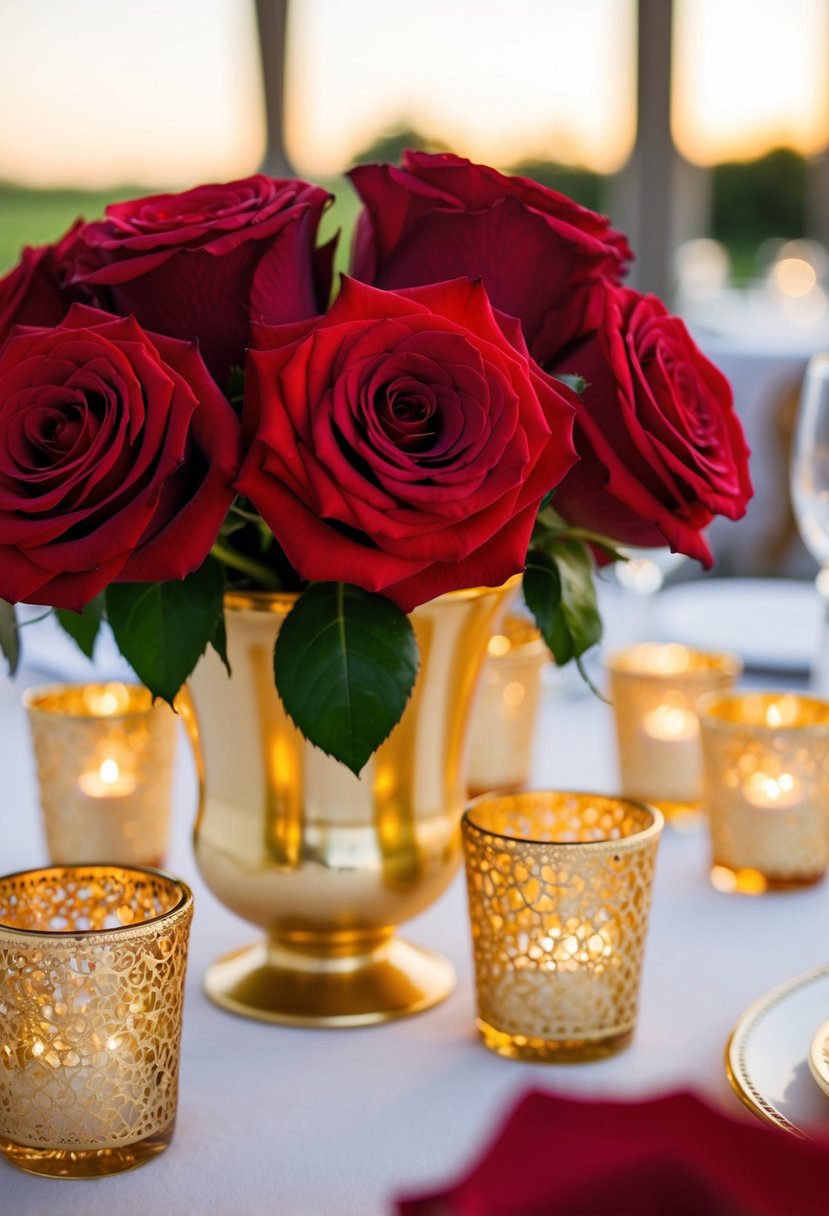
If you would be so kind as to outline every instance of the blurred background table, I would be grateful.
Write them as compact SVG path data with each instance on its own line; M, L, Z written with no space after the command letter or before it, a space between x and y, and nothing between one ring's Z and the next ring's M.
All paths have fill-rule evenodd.
M745 517L737 523L718 517L706 532L715 557L717 576L809 576L815 572L815 563L806 552L798 534L790 502L789 477L794 424L804 371L811 355L829 349L829 322L801 328L785 324L781 313L774 324L774 313L752 324L748 311L721 328L691 323L692 334L704 352L724 374L733 388L735 409L743 425L751 454L751 472L754 494Z
M445 1003L422 1015L379 1027L341 1031L288 1029L235 1018L210 1004L201 990L201 975L214 957L253 938L251 927L233 917L206 891L195 868L189 837L197 797L191 758L182 745L177 769L174 834L166 867L193 885L196 901L185 1011L178 1129L169 1152L139 1171L100 1181L64 1183L26 1176L0 1161L0 1211L22 1216L133 1216L137 1211L197 1212L202 1216L377 1216L392 1212L395 1195L432 1188L459 1174L478 1152L519 1093L534 1085L571 1095L636 1097L688 1086L736 1115L743 1109L725 1079L724 1046L736 1020L754 999L793 974L826 963L829 883L797 893L751 899L720 894L708 884L706 835L701 825L688 832L666 829L659 857L638 1029L632 1048L613 1059L579 1066L526 1066L490 1055L477 1041L465 895L461 875L437 906L406 928L408 937L448 954L458 971L457 989ZM613 791L616 778L611 709L568 675L554 672L545 685L534 754L532 785ZM30 665L13 682L0 676L0 770L4 775L0 817L0 862L4 872L39 865L45 860L30 743L20 699L24 688L51 675ZM620 615L611 585L606 610L610 642ZM803 685L803 674L778 672L774 684Z

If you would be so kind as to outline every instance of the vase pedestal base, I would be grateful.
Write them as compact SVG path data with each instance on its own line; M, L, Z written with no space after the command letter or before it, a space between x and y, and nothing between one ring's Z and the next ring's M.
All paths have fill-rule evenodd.
M208 997L223 1008L240 1015L270 1022L312 1027L348 1027L375 1024L418 1013L440 1002L454 989L456 975L451 964L440 955L393 936L374 949L361 955L329 957L300 953L265 940L224 956L206 970L204 985Z

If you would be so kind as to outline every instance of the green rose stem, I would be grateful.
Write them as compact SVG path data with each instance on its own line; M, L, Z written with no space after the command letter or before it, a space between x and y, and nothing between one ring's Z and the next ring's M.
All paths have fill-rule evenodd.
M543 545L544 539L561 540L575 540L594 545L604 550L616 560L627 561L627 557L618 551L615 542L606 536L586 528L570 525L548 507L542 509L536 520L532 538L532 542Z
M227 566L246 574L253 579L260 585L262 590L282 590L281 584L277 575L263 563L259 562L254 559L238 553L218 540L212 545L211 554Z

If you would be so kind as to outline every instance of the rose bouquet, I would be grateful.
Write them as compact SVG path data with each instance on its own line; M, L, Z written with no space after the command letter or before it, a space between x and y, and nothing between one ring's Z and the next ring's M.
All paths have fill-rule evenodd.
M274 681L287 709L305 736L357 772L399 719L417 673L417 650L407 611L445 591L500 583L522 571L524 595L558 663L580 658L601 634L592 578L595 565L616 559L615 545L665 546L711 563L702 530L716 513L738 519L750 497L747 451L726 381L659 301L622 285L630 250L606 219L539 185L448 155L408 153L401 166L365 165L349 174L364 205L356 226L349 274L330 303L334 243L319 244L319 224L331 196L316 186L261 177L111 205L99 222L79 222L56 244L28 250L0 284L0 642L12 670L19 650L14 603L47 605L88 655L105 618L122 654L153 693L171 701L209 645L224 655L223 596L228 589L298 592L276 646Z

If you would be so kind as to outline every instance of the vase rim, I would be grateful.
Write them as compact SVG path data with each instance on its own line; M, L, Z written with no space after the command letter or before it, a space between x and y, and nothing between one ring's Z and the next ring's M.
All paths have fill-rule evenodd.
M287 610L295 604L301 592L281 591L268 592L264 591L227 591L224 596L224 607L230 611L251 611L276 613Z
M296 602L302 592L296 591L228 591L224 597L225 608L230 611L248 611L278 613L289 610ZM512 588L518 585L522 577L522 572L518 572L497 587L479 586L454 590L442 593L436 600L459 600L477 598L488 592L496 592Z

